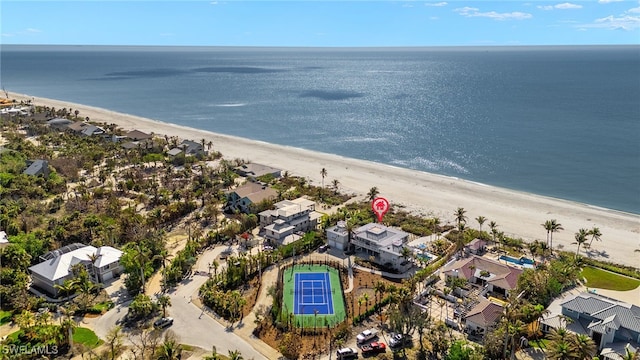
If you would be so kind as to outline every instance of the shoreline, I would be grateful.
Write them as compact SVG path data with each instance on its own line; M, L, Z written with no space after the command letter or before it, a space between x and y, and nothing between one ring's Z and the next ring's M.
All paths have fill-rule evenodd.
M85 105L9 92L10 98L18 100L33 100L35 105L72 108L80 111L79 118L89 117L90 121L117 125L126 130L135 129L160 136L167 135L197 141L203 138L213 141L213 149L222 153L223 157L230 159L238 158L279 168L293 175L304 177L318 186L322 180L320 169L326 168L325 187L337 178L341 192L354 193L361 199L374 186L395 206L416 214L439 217L442 224L455 223L453 212L459 207L466 209L467 227L478 228L476 217L483 216L488 218L482 229L487 230L489 221L496 221L499 230L511 237L521 238L526 241L546 240L546 232L542 225L546 220L556 219L565 229L553 235L554 249L561 244L568 252L576 247L572 245L574 234L581 228L598 227L602 233L602 241L593 243L594 258L637 267L640 262L640 252L633 251L640 248L640 215L603 207L519 191L452 177L336 155L216 133Z

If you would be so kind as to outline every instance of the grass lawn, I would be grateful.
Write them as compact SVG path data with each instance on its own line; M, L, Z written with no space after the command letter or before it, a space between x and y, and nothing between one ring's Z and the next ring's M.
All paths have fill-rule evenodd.
M532 347L537 348L546 349L547 347L548 340L543 338L535 340L529 340L529 345Z
M12 312L8 311L0 310L0 325L11 322Z
M584 267L580 275L587 280L587 286L597 288L620 291L625 291L632 290L640 286L640 280L631 278L593 267Z
M114 304L110 301L105 301L107 302L102 302L95 305L91 307L91 312L96 313L103 313L107 311L112 308Z
M87 328L79 327L74 330L73 339L74 343L81 343L90 348L94 348L101 344L103 341L99 339L95 333L91 330Z

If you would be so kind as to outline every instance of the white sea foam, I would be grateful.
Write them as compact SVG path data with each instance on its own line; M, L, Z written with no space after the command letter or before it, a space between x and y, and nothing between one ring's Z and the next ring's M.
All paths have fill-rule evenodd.
M224 103L222 104L214 104L210 106L219 107L240 107L248 105L245 103Z

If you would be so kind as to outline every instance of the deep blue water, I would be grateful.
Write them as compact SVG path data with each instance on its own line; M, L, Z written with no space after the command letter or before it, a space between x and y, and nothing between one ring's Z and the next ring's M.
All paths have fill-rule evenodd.
M0 53L1 85L10 91L71 101L222 133L395 165L640 214L640 47L534 47L371 49L64 47L24 47L4 45Z

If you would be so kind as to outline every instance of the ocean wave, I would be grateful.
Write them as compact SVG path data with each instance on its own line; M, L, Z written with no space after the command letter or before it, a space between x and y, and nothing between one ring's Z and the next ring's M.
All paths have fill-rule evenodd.
M458 173L465 174L469 174L469 170L463 166L451 160L438 158L432 159L428 159L421 157L415 157L411 159L405 160L398 159L391 161L392 164L404 167L415 169L430 171L434 171L453 170Z
M240 107L248 105L245 103L223 103L221 104L212 104L208 106L219 107Z
M384 142L388 142L389 140L388 138L384 137L357 137L353 136L355 137L349 137L340 139L341 142L363 143Z

